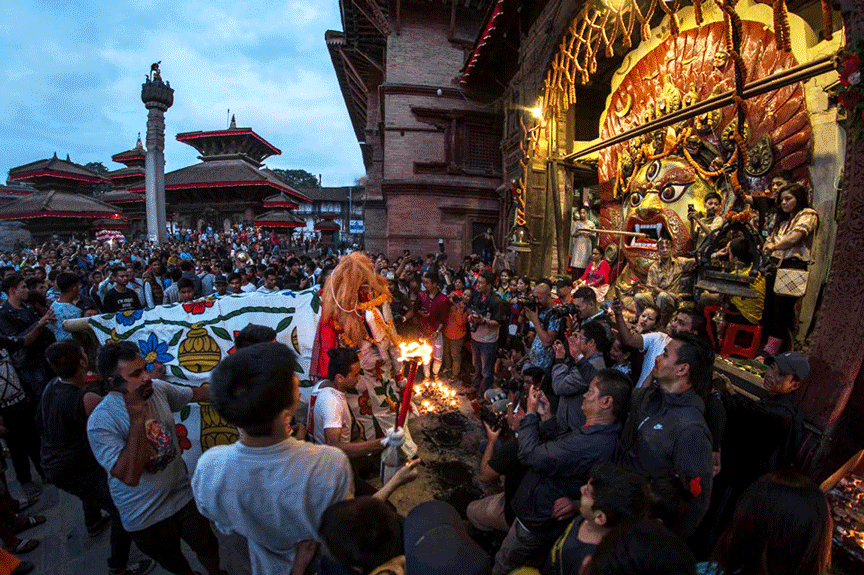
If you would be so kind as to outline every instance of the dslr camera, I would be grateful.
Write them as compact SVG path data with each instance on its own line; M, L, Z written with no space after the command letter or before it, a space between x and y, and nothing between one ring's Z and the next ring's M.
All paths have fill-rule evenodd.
M519 310L526 309L532 311L536 311L539 309L539 305L534 294L522 297L516 299L516 304Z

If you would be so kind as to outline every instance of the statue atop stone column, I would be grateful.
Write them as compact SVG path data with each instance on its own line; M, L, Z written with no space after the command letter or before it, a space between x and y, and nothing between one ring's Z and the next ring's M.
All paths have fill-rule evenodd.
M147 150L145 168L145 182L148 240L161 243L167 239L166 221L164 171L164 114L173 104L173 90L170 86L170 82L163 82L159 67L161 60L151 65L150 73L142 86L141 99L148 111L147 132Z

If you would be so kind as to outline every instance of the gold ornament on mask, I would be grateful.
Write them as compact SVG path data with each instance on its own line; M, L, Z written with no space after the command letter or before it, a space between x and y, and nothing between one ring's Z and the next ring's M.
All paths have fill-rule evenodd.
M215 368L222 356L222 352L216 340L208 334L205 328L201 327L201 323L195 323L189 331L186 338L180 344L178 351L178 361L181 366L191 372L196 373L208 372Z

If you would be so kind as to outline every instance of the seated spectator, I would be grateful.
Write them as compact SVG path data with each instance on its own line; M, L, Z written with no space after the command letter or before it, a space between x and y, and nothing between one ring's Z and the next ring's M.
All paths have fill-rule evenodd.
M402 526L399 517L390 505L374 497L364 496L335 503L326 509L321 519L320 534L326 552L322 557L319 575L369 575L384 569L397 573L404 573L405 563L403 548Z
M780 471L763 476L746 490L737 506L731 523L721 537L708 564L700 564L700 573L707 575L739 574L782 575L792 573L803 575L827 575L831 562L832 538L832 518L825 496L812 479L793 471Z
M612 529L625 522L640 520L645 517L648 509L648 491L645 479L611 463L604 463L593 468L587 482L581 487L578 508L579 514L569 524L564 532L554 545L542 570L543 575L578 575L604 536ZM572 503L568 500L555 505L555 517L564 521L572 511Z
M479 464L476 477L481 483L497 486L503 482L503 489L469 504L466 511L466 517L473 527L481 531L507 533L515 517L511 503L516 492L528 468L518 460L518 439L510 435L508 439L499 443L503 428L494 429L484 422L487 439ZM513 420L513 427L518 429L518 423Z
M693 533L707 510L713 477L712 460L712 436L705 419L705 404L702 398L708 394L705 388L709 383L715 354L706 343L689 334L674 333L662 355L658 356L653 371L655 383L648 387L634 392L630 414L622 432L620 464L647 477L675 474L686 481L694 500L682 529L682 535L686 537Z
M96 357L99 374L111 384L111 390L90 415L87 424L88 438L95 457L108 474L111 495L125 528L141 551L157 561L163 568L177 575L194 575L181 549L181 538L191 547L209 575L220 575L218 542L208 522L196 509L185 464L180 456L173 413L179 411L191 401L209 401L209 386L195 388L175 386L153 378L136 344L128 340L103 346Z
M584 417L582 411L582 397L596 374L606 368L605 356L610 346L605 331L599 321L587 325L582 329L572 333L568 339L570 359L566 357L564 345L557 341L555 345L555 362L552 368L552 391L558 398L556 417L558 428L574 430L584 425ZM576 362L573 358L580 358Z
M671 240L664 238L657 240L657 254L659 259L650 266L648 273L645 287L647 291L637 294L634 298L637 316L640 315L646 303L655 303L661 310L661 325L665 325L677 308L681 298L682 278L693 271L695 267L695 259L679 257L673 257Z
M643 519L638 521L622 523L605 535L597 547L584 571L585 575L696 575L696 560L684 540L653 519Z
M555 508L561 498L570 498L587 480L591 467L611 459L620 431L619 417L629 402L630 386L625 376L614 370L601 371L591 382L582 405L585 421L584 425L575 429L558 429L554 440L541 441L538 410L546 400L539 389L531 388L527 402L527 414L520 425L518 439L520 461L529 468L515 494L512 504L516 517L495 559L492 575L505 575L517 567L527 565L539 567L562 527L555 515Z
M556 297L553 301L555 305L563 305L573 303L573 282L566 278L560 278L555 282L556 292Z
M132 539L123 528L119 512L111 499L106 473L94 456L87 438L87 419L102 399L99 395L85 390L88 362L86 354L80 343L72 338L52 344L46 351L46 360L58 376L47 385L40 402L36 420L41 438L42 465L48 482L80 499L84 506L106 511L111 517L110 555L108 559L109 575L140 575L149 571L155 564L149 559L127 566ZM87 527L89 532L97 529L96 525Z
M406 573L413 575L488 575L490 567L489 556L468 536L461 518L456 510L446 502L433 500L419 504L410 511L404 522L403 533Z
M598 301L604 301L609 288L610 264L603 258L602 249L598 246L592 247L591 259L583 274L574 287L578 289L586 286L592 288L595 292Z
M301 442L289 437L286 430L299 397L294 355L285 345L278 343L262 343L241 349L224 359L217 367L212 376L212 400L217 412L240 431L240 440L232 445L213 447L200 456L192 482L197 507L223 534L238 533L247 539L253 575L276 573L303 573L312 557L298 555L297 545L303 541L316 539L322 515L332 503L349 498L353 495L352 473L346 456L338 449Z

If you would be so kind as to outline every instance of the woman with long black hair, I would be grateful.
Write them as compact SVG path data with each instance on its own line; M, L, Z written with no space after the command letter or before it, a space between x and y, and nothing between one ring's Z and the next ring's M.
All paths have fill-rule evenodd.
M769 337L764 350L770 355L778 353L791 342L797 323L796 304L803 295L807 282L807 270L812 257L811 251L812 243L818 224L818 214L810 207L807 190L799 184L794 183L782 187L777 197L777 213L774 225L763 247L765 253L776 266L776 274L766 290L769 295L766 305L767 318L765 323Z

